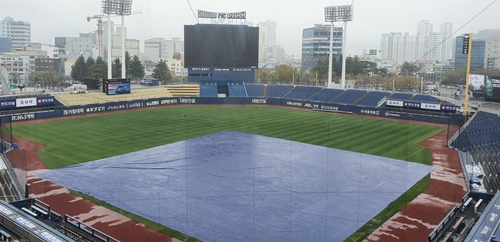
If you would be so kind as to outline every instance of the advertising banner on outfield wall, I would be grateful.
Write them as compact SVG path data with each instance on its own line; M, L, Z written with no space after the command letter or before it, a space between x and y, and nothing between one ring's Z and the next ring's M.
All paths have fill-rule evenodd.
M22 121L67 116L82 115L107 112L119 110L175 105L201 105L206 104L211 105L250 105L254 104L261 105L272 105L301 108L327 112L351 114L360 114L378 116L390 116L395 118L440 123L447 123L447 117L441 116L441 112L438 112L434 115L415 115L415 113L409 115L404 112L391 112L387 109L383 108L367 107L324 102L289 100L281 98L207 98L191 97L189 98L159 98L144 100L127 101L102 104L94 104L81 106L61 107L32 111L26 109L22 112L10 114L2 114L1 116L11 116L13 121ZM404 106L413 109L421 109L421 103L404 102ZM0 100L0 109L3 104L6 108L10 105L14 105L15 100L5 101L4 105ZM45 97L39 102L50 102L52 97ZM452 107L438 105L439 108L451 109ZM434 107L429 110L435 110Z
M20 98L16 99L16 107L25 107L36 106L37 104L37 98L35 97L33 98Z

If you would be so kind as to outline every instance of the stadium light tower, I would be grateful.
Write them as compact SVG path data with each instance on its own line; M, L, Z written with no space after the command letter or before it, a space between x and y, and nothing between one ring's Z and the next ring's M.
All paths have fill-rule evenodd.
M112 14L121 15L122 27L122 57L121 62L122 60L122 78L126 78L125 59L125 46L124 15L131 15L132 4L132 0L102 0L101 9L102 7L102 13L108 14L108 52L107 56L108 62L108 79L112 79L111 60L111 27L110 18Z
M330 6L324 8L325 16L325 22L329 22L331 24L330 29L330 41L329 62L328 87L331 87L332 83L332 71L333 49L333 38L334 22L343 22L342 47L342 70L341 89L345 89L345 76L346 54L346 47L345 49L346 42L346 38L347 22L352 21L353 13L353 5L343 5L341 6Z

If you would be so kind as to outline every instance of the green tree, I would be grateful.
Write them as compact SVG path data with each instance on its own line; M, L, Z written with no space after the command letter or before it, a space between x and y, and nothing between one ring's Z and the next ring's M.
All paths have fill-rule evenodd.
M127 77L131 77L128 73L132 72L131 71L132 58L127 50L125 53L125 65L126 75Z
M293 67L289 65L279 65L275 67L275 77L274 81L278 82L279 83L291 83L295 73L295 71Z
M72 67L71 74L71 78L72 76L73 80L79 81L83 80L88 77L88 67L83 56L84 55L81 55Z
M89 56L86 60L86 65L89 67L95 64L95 61L93 57Z
M137 55L134 55L134 56L130 64L130 70L131 71L127 72L129 77L135 80L140 80L144 78L145 74L144 66L141 61Z
M266 68L261 68L257 70L255 76L255 82L262 83L267 83L271 81L272 79L272 74L270 70Z
M152 77L159 80L163 83L172 80L172 76L168 67L167 66L166 62L162 60L160 60L160 61L155 67L153 70L153 72Z
M95 62L95 64L106 64L106 63L102 58L101 56L98 56Z
M405 61L400 67L400 75L403 76L414 76L419 72L421 68L418 65L410 63Z
M311 72L315 77L315 79L317 74L318 80L327 80L328 76L328 60L324 60L326 61L321 61L313 68Z
M121 64L119 57L118 59L117 57L112 65L112 77L115 78L121 78L122 67Z
M44 87L48 86L54 89L54 87L62 85L61 84L61 75L56 71L40 71L35 73L35 78L41 82L40 84Z
M89 70L90 72L90 78L93 79L107 79L107 64L105 63L101 63L103 64L95 64L91 66Z

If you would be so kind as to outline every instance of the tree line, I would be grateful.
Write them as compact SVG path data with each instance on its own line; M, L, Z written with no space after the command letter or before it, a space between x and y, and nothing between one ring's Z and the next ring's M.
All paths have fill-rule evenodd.
M80 56L72 67L71 74L72 79L77 81L81 81L85 79L107 79L108 75L107 62L103 60L100 56L95 59L89 56L86 60L83 56ZM125 62L126 74L127 78L134 80L139 80L145 77L145 71L144 66L137 55L131 57L127 50L125 54ZM121 78L121 71L122 65L120 59L116 58L112 64L112 78Z

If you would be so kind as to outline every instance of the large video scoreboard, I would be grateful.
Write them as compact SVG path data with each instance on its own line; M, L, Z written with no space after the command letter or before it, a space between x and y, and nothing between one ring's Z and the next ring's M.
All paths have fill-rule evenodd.
M254 68L258 66L258 51L259 31L257 27L250 27L246 25L201 24L194 25L184 25L185 53L185 67L188 68L198 67L205 68Z

